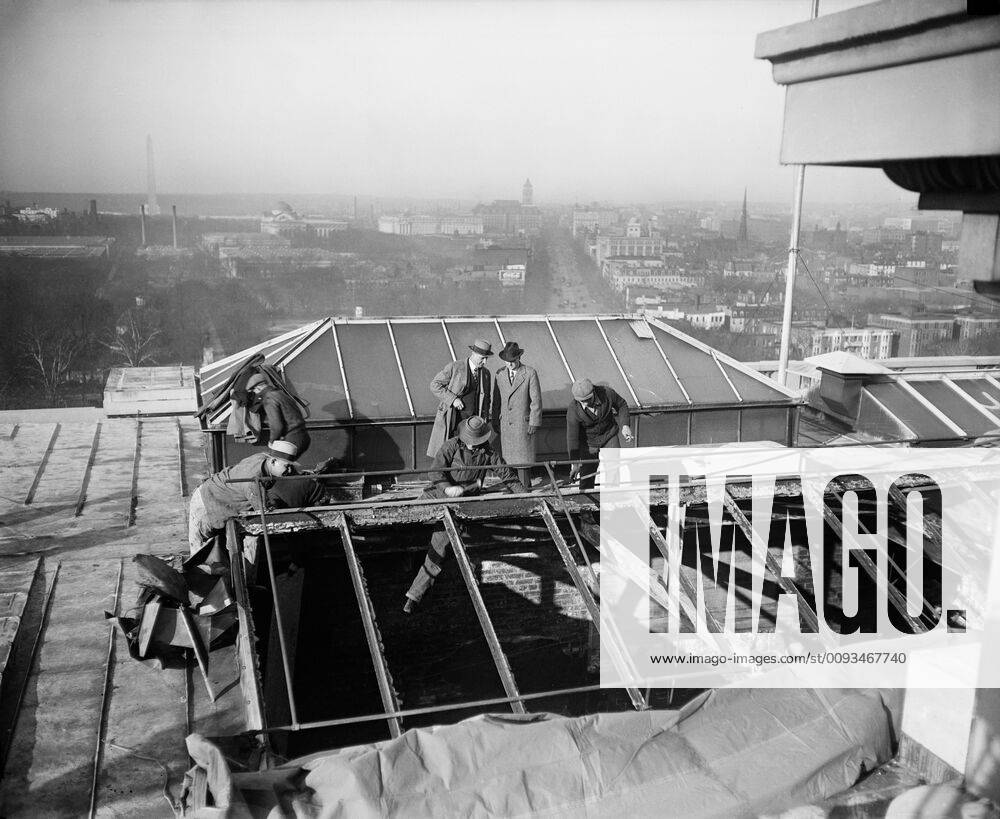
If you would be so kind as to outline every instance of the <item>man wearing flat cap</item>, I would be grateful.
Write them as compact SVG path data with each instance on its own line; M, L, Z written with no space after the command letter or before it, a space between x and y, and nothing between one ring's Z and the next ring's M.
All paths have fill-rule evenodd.
M266 418L269 442L286 441L296 446L298 456L303 455L310 445L310 438L306 429L305 420L295 400L284 390L273 387L264 375L256 373L247 380L246 388L251 397L249 409L260 413Z
M504 489L511 492L526 492L525 487L491 445L494 433L490 425L483 417L473 415L459 423L456 436L448 439L437 451L430 473L431 485L422 493L421 498L447 499L479 494L483 491L484 481L492 471L501 481ZM424 562L406 594L404 612L411 613L420 602L427 591L434 583L445 559L450 542L446 531L438 530L432 534Z
M271 494L275 482L272 478L300 473L301 469L296 460L298 451L294 444L286 441L276 441L269 445L267 451L254 454L210 476L192 494L189 509L189 546L192 554L201 549L209 539L223 530L228 518L261 510L257 484L251 480L232 484L227 481L259 478L263 481L265 503L268 507L285 505Z
M434 458L444 442L455 435L460 422L473 416L478 416L490 422L492 416L492 382L488 368L484 366L487 359L493 355L491 344L484 339L478 339L469 347L470 353L467 358L447 364L431 381L430 390L439 402L426 454Z
M507 366L496 369L494 378L497 412L497 423L500 435L500 448L504 461L509 464L530 464L536 461L536 434L541 427L542 417L542 401L539 379L535 369L520 362L524 351L516 342L508 341L498 356ZM518 473L521 483L527 487L531 486L530 467L518 467Z
M586 377L572 384L573 400L566 412L567 447L570 460L577 461L598 458L602 447L620 448L622 439L629 443L634 440L629 423L628 403L611 387L595 385ZM597 465L575 463L571 471L571 479L579 475L581 490L588 491L594 488Z

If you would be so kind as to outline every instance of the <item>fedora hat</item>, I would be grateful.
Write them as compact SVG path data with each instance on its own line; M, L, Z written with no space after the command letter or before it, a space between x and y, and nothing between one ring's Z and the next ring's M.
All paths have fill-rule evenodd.
M473 344L469 346L470 350L482 356L489 357L493 355L492 347L490 342L480 339L476 339Z
M298 454L298 447L294 444L285 440L277 440L270 443L267 451L268 457L271 457L292 463L296 463L296 457Z
M510 341L505 344L505 346L499 354L499 358L504 361L511 362L523 355L524 349L520 348L517 342Z
M493 432L488 422L479 416L471 416L460 423L457 430L458 435L463 442L469 446L474 446L479 445L488 441L493 437Z

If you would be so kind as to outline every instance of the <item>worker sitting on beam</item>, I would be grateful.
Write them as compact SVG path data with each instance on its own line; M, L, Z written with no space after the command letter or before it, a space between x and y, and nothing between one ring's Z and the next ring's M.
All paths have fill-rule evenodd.
M482 493L487 472L494 472L510 492L526 492L525 487L492 446L494 434L488 422L479 416L473 416L459 423L456 436L445 441L438 451L432 465L431 484L420 497L449 499ZM443 529L434 532L423 564L406 594L404 612L411 613L420 602L427 591L435 582L447 553L449 541L447 533Z

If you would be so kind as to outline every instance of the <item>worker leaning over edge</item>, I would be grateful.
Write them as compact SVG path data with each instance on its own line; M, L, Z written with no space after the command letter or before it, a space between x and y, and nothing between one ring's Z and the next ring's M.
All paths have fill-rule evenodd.
M582 465L579 461L597 458L602 448L622 448L622 439L629 444L634 440L629 423L629 412L627 402L611 387L595 386L587 377L576 381L572 386L573 401L566 411L567 450L569 459L577 462L571 467L570 479L580 476L580 487L584 492L593 489L597 470L597 464Z
M226 483L231 480L262 478L265 492L265 504L269 507L274 505L274 499L269 493L274 484L273 478L299 473L301 469L296 459L299 450L293 443L279 440L271 443L266 452L256 453L212 475L196 488L190 498L188 535L191 554L201 549L210 538L222 531L228 518L254 511L261 512L257 484L251 480L240 483Z

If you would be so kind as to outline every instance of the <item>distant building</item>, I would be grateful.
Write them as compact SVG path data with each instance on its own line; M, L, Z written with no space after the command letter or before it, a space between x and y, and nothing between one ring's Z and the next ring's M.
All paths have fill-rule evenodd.
M529 179L526 179L522 189L522 197L521 204L524 206L533 206L533 187Z
M957 316L955 320L957 328L957 335L960 340L972 340L982 335L1000 332L1000 317L996 316L970 314Z
M923 355L933 343L950 340L954 337L955 325L955 316L946 314L920 314L913 316L906 316L898 314L879 314L869 316L869 324L895 330L899 333L898 356L911 357Z
M328 237L334 233L348 229L349 224L348 220L332 219L299 215L287 203L281 202L277 209L273 210L261 219L261 232L281 236L291 236L299 234L313 235L321 237Z
M741 258L743 259L733 259L726 262L723 269L723 278L736 279L744 279L752 281L768 282L776 280L777 273L773 265L766 264L753 259Z
M199 244L212 257L220 258L220 248L253 247L290 248L291 244L290 238L269 233L237 232L214 232L202 234Z
M219 259L225 273L230 278L263 280L282 278L306 271L335 269L343 261L356 257L355 253L335 252L311 248L269 247L262 246L219 247Z
M407 236L426 235L482 235L484 231L483 219L478 216L470 215L436 216L403 214L405 215L383 215L378 218L378 230L383 233Z
M58 210L51 208L26 207L13 211L12 215L18 221L24 223L45 223L53 220L57 218L59 214Z
M607 259L617 257L639 258L654 257L660 257L664 250L664 242L662 238L649 236L615 236L601 235L597 237L596 258L599 265Z
M476 249L473 253L472 262L456 270L454 277L457 281L485 281L496 282L505 287L523 287L526 281L528 258L528 251L522 248L491 247Z
M842 351L851 353L865 359L883 359L892 357L897 354L899 335L897 331L885 328L858 328L842 329L827 328L813 332L810 355L819 355L824 353Z
M22 257L55 261L62 260L109 260L115 246L115 239L111 237L92 236L0 236L0 257Z
M618 215L615 211L606 209L597 209L595 210L582 210L573 212L572 223L572 233L575 238L584 233L592 233L609 228L618 222Z
M488 234L501 235L532 235L537 234L540 228L540 213L537 207L530 205L523 205L515 200L496 200L489 205L479 204L473 210L473 215L482 218L484 232Z

